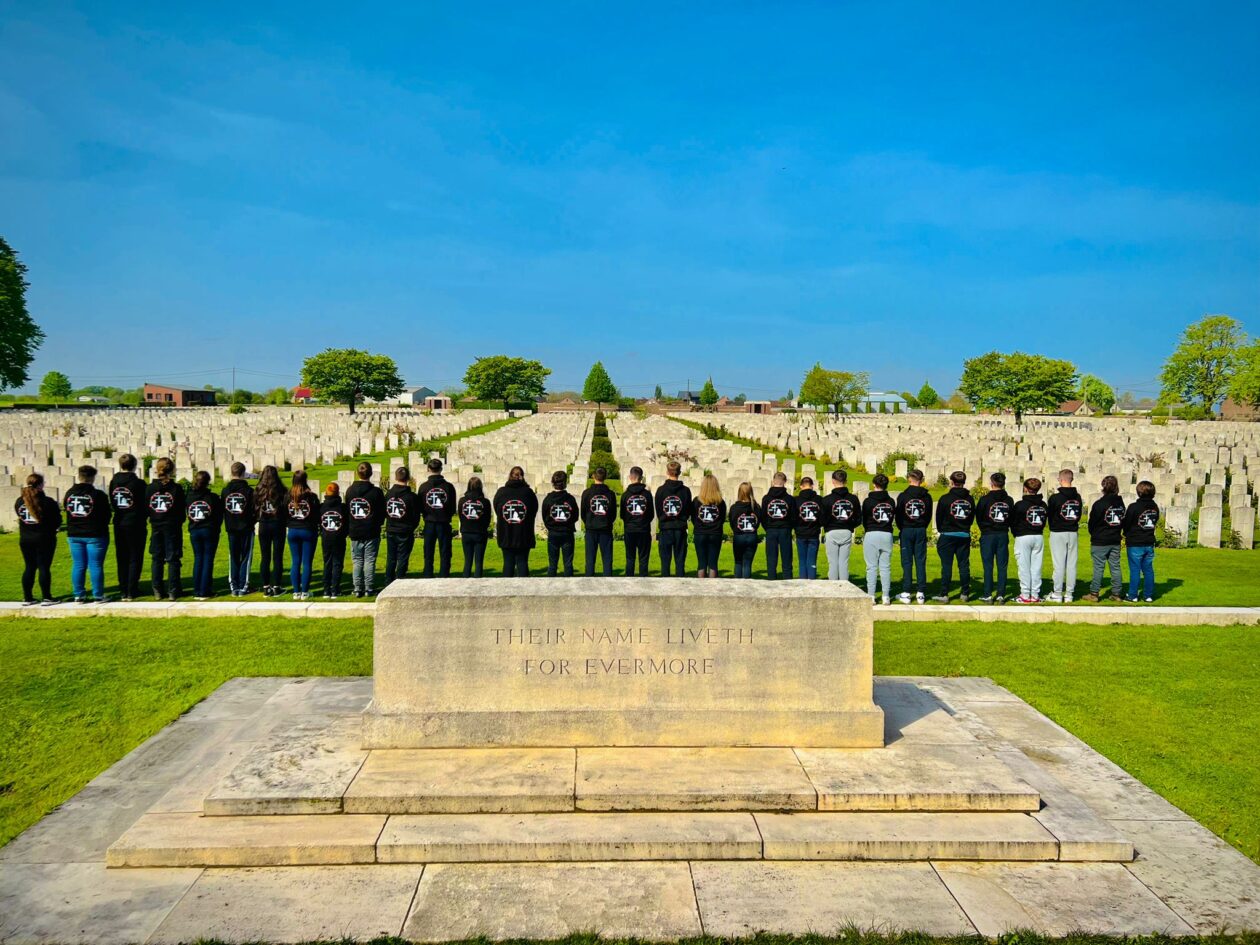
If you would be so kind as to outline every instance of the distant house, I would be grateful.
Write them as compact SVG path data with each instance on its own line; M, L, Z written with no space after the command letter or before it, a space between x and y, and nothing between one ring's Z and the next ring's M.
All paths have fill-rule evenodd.
M745 412L755 414L769 414L772 410L772 401L746 401L743 406Z
M679 391L676 397L677 400L694 405L700 405L700 393L688 390Z
M453 400L448 396L438 394L426 397L424 403L425 408L431 410L449 410L453 408Z
M383 404L414 405L423 405L427 398L436 396L437 392L425 386L407 386L397 396L383 400L368 399L366 403Z
M212 406L216 404L216 395L213 390L181 389L152 384L146 382L143 389L144 402L146 405L183 407L192 406Z
M307 404L312 402L313 398L312 388L300 386L292 389L292 403Z
M1072 416L1087 417L1093 415L1094 409L1089 406L1087 402L1079 399L1073 399L1062 403L1051 413L1061 416Z
M1260 405L1247 405L1228 398L1221 404L1220 415L1221 420L1238 421L1260 421Z
M109 399L107 397L96 395L81 395L77 397L77 402L82 403L109 403Z

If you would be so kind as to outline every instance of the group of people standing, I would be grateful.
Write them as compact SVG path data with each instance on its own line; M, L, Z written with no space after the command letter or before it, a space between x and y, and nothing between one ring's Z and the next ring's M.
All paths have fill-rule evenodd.
M680 463L667 463L665 482L652 493L636 465L620 498L607 484L605 468L594 469L592 485L574 497L564 470L552 474L552 490L540 500L518 465L490 500L479 477L470 477L462 497L443 476L441 459L429 460L426 480L417 484L406 467L396 468L388 492L371 482L373 467L364 461L344 496L335 482L317 497L301 469L286 488L275 466L266 466L252 485L241 462L231 465L232 480L215 493L208 472L198 471L185 492L168 457L156 461L151 483L139 478L136 457L124 453L107 492L96 488L97 469L84 465L60 506L43 492L43 477L31 474L16 504L24 567L22 586L25 603L34 604L37 578L44 604L52 604L51 567L64 511L74 600L105 602L103 567L112 528L121 598L138 598L147 537L153 595L158 599L179 599L185 524L193 553L192 592L199 601L213 596L214 565L221 534L228 536L228 586L233 597L251 593L254 548L258 546L260 587L269 598L282 594L284 548L290 549L289 585L294 599L308 599L317 545L322 552L324 597L334 599L341 594L346 549L350 549L352 594L359 598L375 594L382 532L387 550L382 586L407 576L418 530L423 536L423 577L450 577L455 522L463 548L463 577L481 577L492 523L507 577L528 576L539 516L546 532L547 575L573 575L577 524L585 533L585 575L611 575L614 522L621 520L628 576L648 576L654 521L661 576L687 574L688 534L695 548L697 577L715 578L726 527L730 526L736 578L750 578L758 544L764 542L769 579L792 578L794 551L799 579L816 579L819 549L825 547L830 580L845 580L859 527L871 600L892 603L891 560L896 529L903 571L900 602L926 602L928 529L934 524L941 567L939 602L949 602L956 565L962 602L971 598L970 553L973 526L979 530L984 602L1004 603L1012 536L1019 581L1018 603L1040 602L1046 529L1053 565L1051 602L1071 602L1075 585L1080 526L1087 523L1094 571L1088 599L1099 600L1106 568L1116 599L1151 601L1154 591L1153 555L1159 511L1151 482L1138 483L1136 502L1126 507L1114 476L1102 479L1102 497L1086 512L1071 470L1060 471L1058 491L1045 502L1040 479L1025 479L1019 501L1007 494L1002 472L991 475L987 493L975 500L961 471L951 474L949 491L935 502L918 470L909 471L907 488L893 498L886 475L876 475L865 498L849 492L846 471L833 471L831 492L821 495L807 476L794 495L781 471L759 501L749 482L742 482L729 509L715 476L705 475L695 496L682 480ZM1122 596L1121 540L1128 549L1130 587Z

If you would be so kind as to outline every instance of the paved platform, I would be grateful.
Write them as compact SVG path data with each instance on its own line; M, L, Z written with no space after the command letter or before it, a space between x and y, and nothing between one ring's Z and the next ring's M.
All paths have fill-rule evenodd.
M1260 625L1260 607L1173 607L1154 604L1052 604L1020 605L1009 603L1002 606L968 604L878 605L873 610L874 621L958 621L1092 624L1097 625L1202 626ZM357 618L375 616L375 602L350 599L334 601L235 601L227 599L206 601L145 602L94 604L61 603L50 607L24 607L21 602L0 601L0 616L17 615L51 619L99 615L135 618L158 618L176 616L217 617L250 616Z
M0 852L0 942L173 942L212 937L233 941L288 941L401 934L416 939L551 937L593 928L609 936L747 935L759 930L801 933L857 926L993 935L1018 926L1056 935L1079 929L1118 934L1260 929L1260 868L1160 797L1009 692L984 679L878 678L876 684L889 718L889 753L905 746L979 745L1042 801L1036 811L650 811L398 814L339 813L346 792L324 791L328 814L205 815L208 797L252 772L265 782L267 745L286 744L307 785L339 784L355 760L341 753L338 721L353 717L371 697L366 679L234 679L119 762ZM162 822L183 824L177 847L187 851L191 832L240 821L281 838L256 865L108 868L106 851ZM334 854L337 860L293 866L290 817L313 827L306 848ZM950 858L934 855L942 841L958 845ZM310 752L292 745L293 734L309 738ZM920 712L928 696L940 709Z

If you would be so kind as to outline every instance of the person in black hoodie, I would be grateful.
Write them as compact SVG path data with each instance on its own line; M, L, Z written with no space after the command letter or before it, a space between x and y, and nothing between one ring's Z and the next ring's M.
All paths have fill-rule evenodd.
M286 504L287 537L290 556L290 585L294 600L305 600L309 598L315 552L319 539L320 498L309 486L308 475L304 469L298 469L293 474Z
M932 499L930 493L923 487L924 473L918 469L909 470L907 488L898 495L896 502L896 518L899 531L900 554L903 571L902 590L899 599L901 603L909 604L912 585L916 586L916 603L925 603L927 590L926 566L927 546L927 527L931 523ZM917 584L914 579L917 568Z
M782 579L791 579L793 570L791 535L795 523L796 499L786 488L787 478L783 472L776 472L772 479L772 486L761 500L762 520L766 538L767 578L772 581L779 578L779 563L783 566Z
M183 546L183 525L185 510L185 494L183 488L174 479L175 466L170 458L164 457L157 460L154 466L155 479L148 484L145 498L150 526L151 580L155 598L177 600L182 591L180 578Z
M536 545L535 526L538 510L537 496L525 480L524 470L519 465L510 469L508 482L496 492L493 502L496 519L496 541L503 553L505 577L530 577L529 558L530 550Z
M855 529L861 524L862 516L861 503L858 497L847 489L847 472L838 468L831 473L832 491L823 499L825 541L828 563L828 580L849 580L849 562Z
M969 491L965 488L966 474L962 471L955 471L949 476L951 488L937 503L935 522L938 535L937 548L941 563L941 593L934 599L940 603L948 603L954 563L957 562L960 585L960 602L968 602L970 589L970 531L975 518L975 503Z
M698 494L694 499L691 513L698 566L697 576L703 578L718 578L718 567L727 508L715 476L709 474L704 477Z
M820 536L824 519L822 500L814 489L814 483L811 477L803 477L801 481L801 489L796 498L795 531L799 578L812 580L817 578L817 562Z
M1136 485L1137 498L1126 510L1123 521L1122 529L1127 549L1128 564L1130 573L1129 592L1125 600L1129 602L1136 602L1141 599L1152 602L1155 584L1153 563L1154 559L1156 530L1161 514L1159 506L1154 501L1156 490L1153 483L1143 480ZM1144 594L1140 596L1139 592L1144 590Z
M864 532L863 551L867 574L867 593L873 603L877 598L877 584L882 580L884 605L891 604L891 557L893 542L893 528L896 516L896 504L887 491L888 477L881 473L872 478L872 489L862 503L862 511Z
M24 604L29 606L36 603L33 593L37 573L44 607L56 604L51 592L51 566L57 546L56 536L61 523L61 514L58 503L44 493L44 477L37 473L30 473L15 504L19 533L19 546L25 567L21 578Z
M475 475L468 479L465 495L458 502L458 513L460 524L460 535L464 561L463 577L482 577L485 551L488 541L489 527L493 510L484 493L482 480Z
M759 542L760 510L755 500L752 487L749 482L743 482L738 486L737 501L730 507L729 520L732 530L732 542L734 562L734 577L739 578L751 578L756 549Z
M385 535L387 554L384 583L386 587L395 580L406 577L410 554L414 546L415 534L422 513L420 501L412 489L409 469L403 466L396 469L394 475L395 482L385 497Z
M345 506L341 498L339 483L333 482L326 486L323 500L319 509L319 529L322 557L323 597L336 600L340 595L349 522Z
M263 467L254 495L255 513L258 524L258 540L260 552L260 578L264 594L270 598L280 594L283 581L283 559L285 543L288 494L280 479L278 470L273 464Z
M548 537L548 576L555 576L562 557L565 576L573 576L574 536L580 513L578 501L566 490L568 478L564 471L555 471L551 478L553 489L542 501L541 513Z
M188 493L185 512L188 523L189 538L193 553L193 592L196 600L206 600L213 596L214 565L223 517L222 497L210 490L211 477L208 471L200 470L194 474L191 489Z
M1049 515L1049 540L1052 563L1052 592L1049 599L1057 603L1072 603L1076 584L1080 524L1085 517L1082 498L1073 485L1074 475L1072 469L1062 469L1058 475L1059 487L1055 495L1051 496L1048 503Z
M626 560L626 576L636 576L636 567L638 576L647 577L649 573L651 538L651 526L655 511L653 495L642 482L643 470L638 466L632 466L628 472L629 482L621 497L620 514L623 523Z
M1082 599L1095 602L1099 600L1105 568L1109 567L1113 598L1118 601L1123 598L1120 552L1123 526L1126 511L1124 501L1119 494L1118 481L1115 476L1107 475L1101 481L1102 496L1091 507L1088 524L1091 546L1090 550L1093 569L1090 592Z
M608 471L602 466L592 471L593 484L584 490L580 498L581 516L585 532L585 576L594 576L597 550L602 561L604 576L612 576L613 525L617 514L617 500L615 494L605 483Z
M1034 477L1025 480L1023 484L1023 498L1014 506L1011 530L1014 537L1015 554L1020 584L1020 596L1016 602L1026 604L1040 602L1044 551L1044 531L1049 515L1048 508L1039 493L1042 486L1041 480Z
M999 605L1004 604L1008 573L1009 551L1009 531L1014 512L1015 501L1005 490L1006 476L1001 472L995 472L990 476L988 493L981 497L976 506L976 521L978 525L983 574L983 601Z
M691 490L680 481L681 465L676 461L670 461L666 467L666 481L655 492L655 513L658 523L658 551L661 562L661 577L671 577L671 566L675 577L683 577L685 573L687 549L687 529L692 503Z
M375 575L381 537L381 530L385 517L385 493L371 481L373 469L370 463L361 462L357 469L357 479L347 490L345 498L349 520L348 534L350 542L352 566L352 585L354 597L359 598L372 595L375 591Z
M419 489L421 512L424 524L423 532L424 578L434 577L434 553L436 548L440 560L439 577L450 577L452 545L452 530L451 523L457 512L457 495L454 486L442 476L443 462L435 456L427 464L429 476Z
M220 495L224 512L224 526L228 542L229 560L229 588L232 596L242 597L249 593L249 582L251 570L256 514L254 491L245 478L246 468L242 462L233 462L230 469L232 478L223 488Z
M112 477L108 488L113 517L114 544L118 578L122 599L125 603L139 597L139 584L143 569L147 522L144 500L146 484L136 473L137 460L134 455L126 453L119 456L120 471Z
M88 464L78 468L78 482L67 490L62 502L66 515L66 529L72 560L71 580L75 600L79 603L88 603L84 579L85 573L90 572L91 588L96 603L106 602L103 565L109 542L110 506L108 496L94 486L97 470Z

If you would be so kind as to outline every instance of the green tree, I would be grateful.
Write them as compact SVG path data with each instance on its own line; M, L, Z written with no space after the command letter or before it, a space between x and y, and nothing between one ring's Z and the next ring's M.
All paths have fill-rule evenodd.
M655 400L659 401L663 399L664 397L663 391L661 385L657 384L655 388L653 396Z
M732 403L743 406L747 401L747 396L742 391L732 399Z
M1254 339L1251 344L1240 349L1237 356L1234 373L1231 378L1228 392L1230 397L1237 403L1251 405L1260 405L1260 339Z
M1163 403L1183 402L1197 403L1210 410L1223 399L1228 389L1239 351L1247 342L1247 335L1238 321L1226 315L1206 316L1184 330L1177 346L1166 361L1160 375L1162 385L1160 398Z
M25 293L29 285L25 277L27 269L11 246L0 236L0 390L21 386L27 382L29 366L44 337L44 333L30 317L26 306Z
M602 407L602 403L612 403L617 401L619 393L612 380L601 361L596 361L591 368L585 381L582 394L582 398L587 401L595 401L598 407Z
M1072 397L1076 388L1077 371L1070 362L1021 352L1003 354L996 351L965 361L959 389L967 402L979 409L1013 410L1017 424L1021 423L1024 412L1051 409Z
M1109 414L1115 405L1117 399L1114 390L1107 384L1099 378L1093 375L1084 375L1080 381L1077 393L1079 398L1092 408Z
M545 381L551 372L538 361L500 355L479 357L467 368L463 381L474 398L489 401L502 401L506 410L510 401L536 402L545 394Z
M786 395L785 400L792 402L795 398L795 394L793 389L789 388Z
M72 386L69 378L64 373L57 371L48 371L40 383L39 391L41 399L48 401L63 400L69 398L72 393Z
M841 412L843 404L858 400L866 396L869 390L869 376L864 372L856 373L824 369L820 363L816 363L806 374L801 387L800 398L801 402L820 408L832 407L837 414Z
M314 393L330 401L346 403L351 414L355 413L356 404L367 398L383 400L401 393L405 385L392 358L355 349L330 349L305 359L302 370L302 384L312 388Z
M920 407L924 409L931 409L939 407L942 402L938 393L929 383L925 381L920 390L916 398Z
M274 405L282 405L290 403L292 399L292 392L286 388L280 387L269 389L263 397L263 401L267 404Z
M699 397L700 404L705 407L711 407L717 403L719 396L710 376L706 381L701 390Z
M916 409L921 405L913 393L908 391L904 391L900 394L905 401L908 408L912 409Z

